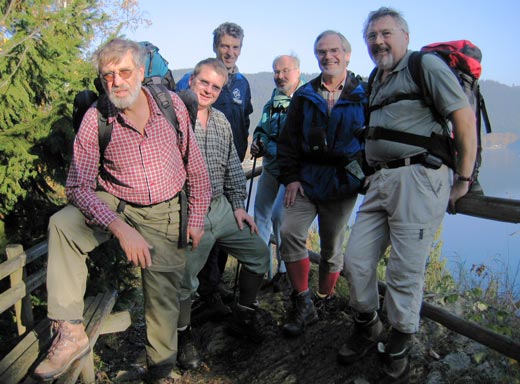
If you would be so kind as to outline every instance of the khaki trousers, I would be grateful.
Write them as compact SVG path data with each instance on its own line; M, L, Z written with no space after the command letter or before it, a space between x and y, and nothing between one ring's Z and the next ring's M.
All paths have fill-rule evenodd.
M343 267L343 244L345 237L347 224L357 198L357 194L340 200L315 202L298 193L293 205L287 208L281 228L281 258L286 262L292 262L308 258L307 241L309 228L317 215L318 219L318 230L320 238L320 260L319 271L326 273L340 272Z
M376 270L378 262L389 244L391 249L386 271L387 288L384 301L389 323L397 330L404 333L414 333L418 331L424 282L425 265L433 242L434 236L445 214L451 187L450 182L450 170L444 165L438 170L427 168L420 164L392 169L383 169L372 175L370 185L359 211L348 242L344 257L346 275L350 288L351 305L356 311L368 313L379 309L379 301Z
M128 203L120 216L123 220L135 228L153 248L151 250L152 266L142 271L142 277L146 326L146 352L149 366L174 366L176 362L177 346L177 325L179 310L178 291L185 266L185 251L177 248L179 233L179 207L178 198L148 207L133 207ZM88 253L111 237L110 233L99 228L88 226L82 213L74 206L68 205L51 217L48 229L49 257L47 270L48 318L58 320L82 319L84 305L83 301L88 275L86 260ZM119 200L106 192L97 192L98 197L102 199L112 210L116 210Z

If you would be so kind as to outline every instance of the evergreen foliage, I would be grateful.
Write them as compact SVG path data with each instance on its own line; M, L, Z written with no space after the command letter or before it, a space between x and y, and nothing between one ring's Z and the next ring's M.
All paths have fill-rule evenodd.
M71 122L72 100L79 90L93 87L92 80L94 76L92 65L84 58L91 55L90 49L94 42L98 43L109 36L119 33L122 25L135 15L136 1L121 0L108 4L100 0L0 0L0 239L0 246L7 236L10 241L35 241L26 234L32 231L31 221L55 209L64 202L63 188L74 135ZM44 229L47 216L41 220ZM36 233L44 234L45 230L37 229Z

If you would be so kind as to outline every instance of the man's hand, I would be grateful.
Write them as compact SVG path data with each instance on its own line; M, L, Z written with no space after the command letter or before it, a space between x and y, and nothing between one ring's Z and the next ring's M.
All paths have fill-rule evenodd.
M251 229L251 233L253 234L254 233L258 234L258 229L252 217L242 208L239 208L234 211L235 218L237 222L238 226L240 230L243 230L244 226L244 221Z
M136 266L139 265L144 269L152 265L150 250L152 248L140 233L134 228L129 225L120 218L116 218L113 222L109 224L108 228L115 236L119 241L121 247L125 253L128 260Z
M462 197L466 195L469 190L470 185L469 181L455 180L450 192L448 211L448 213L452 214L456 214L456 210L455 206L457 201Z
M197 248L204 233L204 229L200 228L188 227L187 231L188 233L188 242L191 237L192 243L192 250L196 249Z
M304 190L299 181L295 181L287 185L285 191L284 199L284 203L285 207L289 207L293 205L296 198L298 191L303 197L304 195Z
M264 144L262 140L260 139L256 139L258 140L253 141L251 145L250 152L253 157L259 157L263 156L264 152Z

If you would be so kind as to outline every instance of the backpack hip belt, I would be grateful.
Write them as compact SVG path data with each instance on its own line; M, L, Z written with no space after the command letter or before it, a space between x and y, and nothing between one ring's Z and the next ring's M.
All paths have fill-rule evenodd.
M437 158L449 167L455 170L455 146L452 138L447 135L432 133L430 137L386 128L378 126L373 127L367 127L364 132L365 139L378 140L378 139L392 141L420 147L426 149L430 155L432 155ZM436 161L431 158L427 160L425 159L425 164L432 166Z

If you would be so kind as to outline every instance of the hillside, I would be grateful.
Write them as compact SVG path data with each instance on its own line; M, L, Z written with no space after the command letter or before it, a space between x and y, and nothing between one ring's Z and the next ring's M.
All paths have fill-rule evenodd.
M495 137L490 136L491 142L484 141L485 146L499 145L506 146L520 138L520 101L520 86L509 86L490 80L484 80L480 82L481 90L485 100L492 126L493 133L511 133L515 135L499 135ZM254 111L251 117L250 133L253 132L261 116L261 112L264 104L270 98L274 85L272 73L268 72L262 72L253 74L244 74L250 82L252 94L252 102ZM174 78L177 80L181 78L183 74L187 73L190 69L173 70ZM303 78L308 81L318 75L317 74L302 74Z

